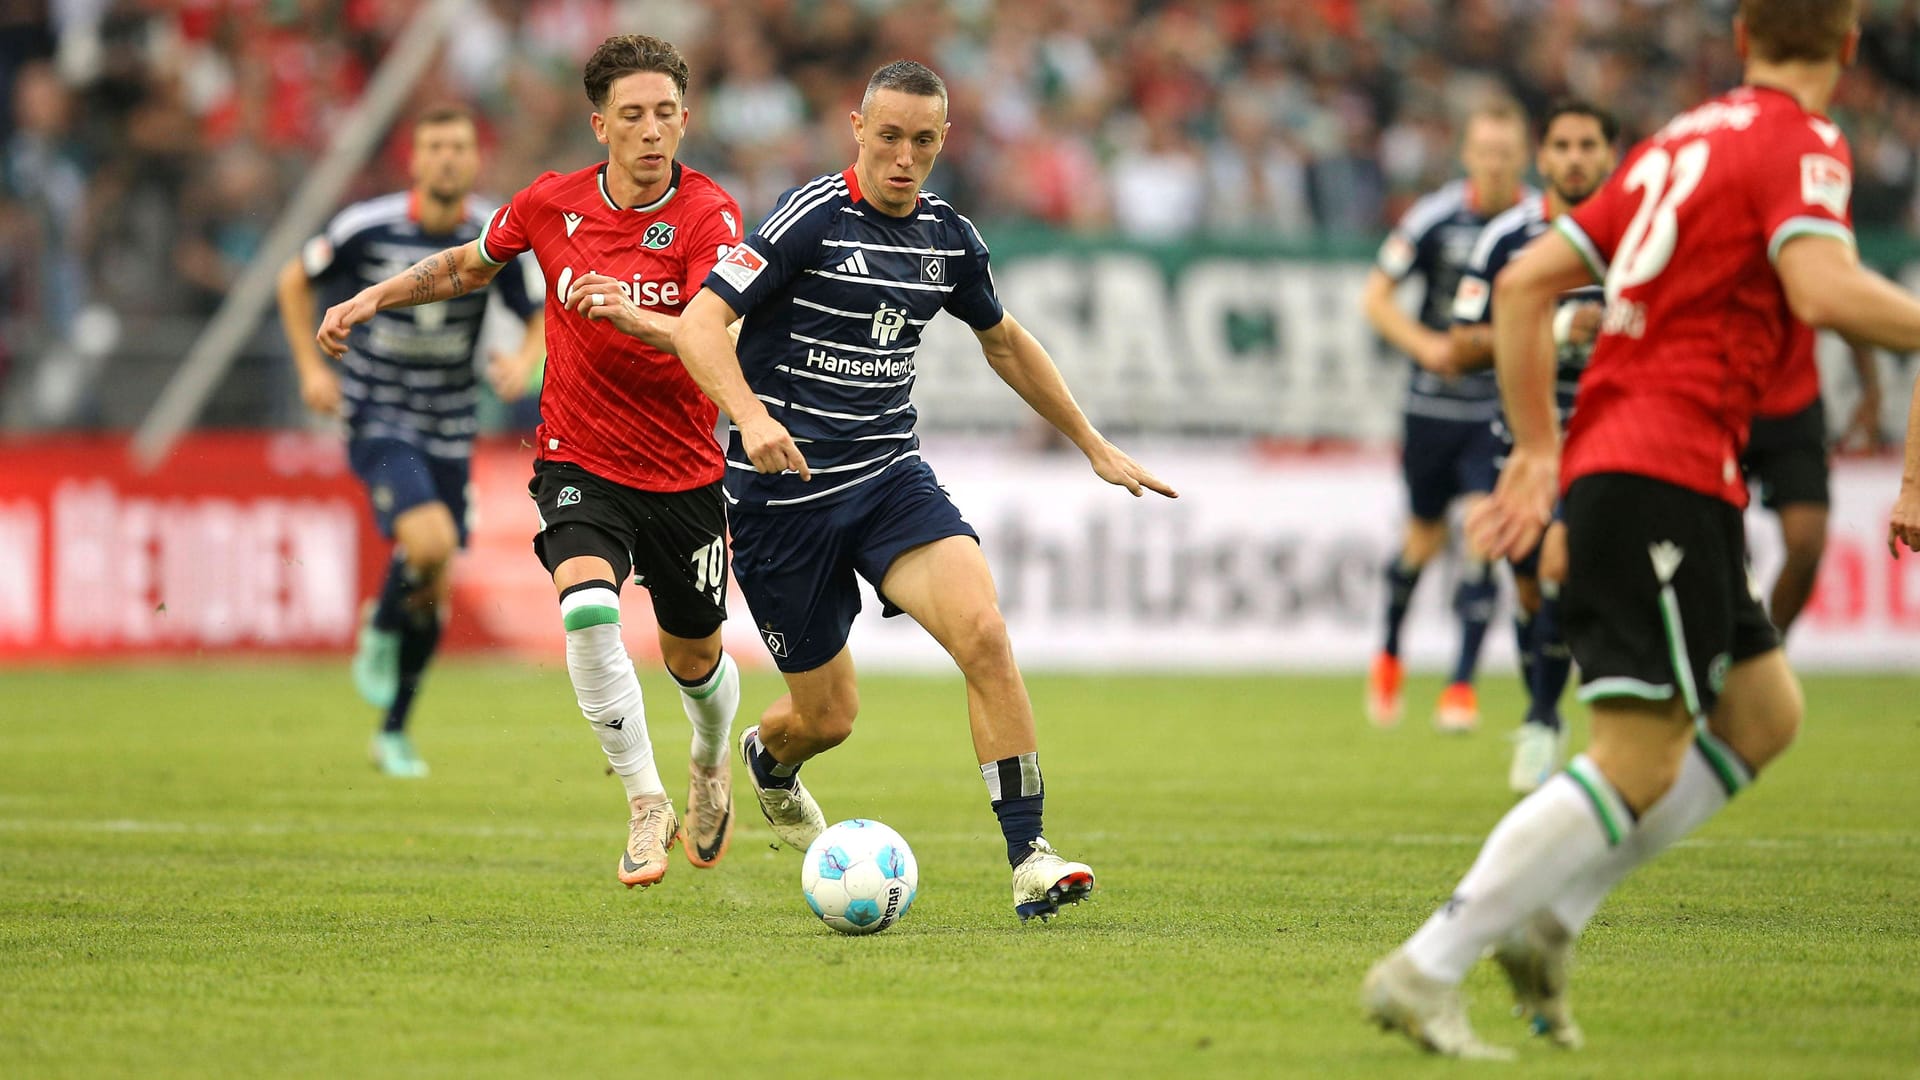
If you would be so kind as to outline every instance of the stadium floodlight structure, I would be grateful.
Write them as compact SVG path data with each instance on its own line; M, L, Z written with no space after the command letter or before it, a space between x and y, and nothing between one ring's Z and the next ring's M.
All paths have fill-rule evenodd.
M400 34L321 159L309 173L221 305L195 341L135 433L131 449L136 466L145 471L157 467L194 422L274 298L277 271L322 224L346 192L357 170L370 158L416 84L426 72L456 19L476 0L435 0L422 8Z

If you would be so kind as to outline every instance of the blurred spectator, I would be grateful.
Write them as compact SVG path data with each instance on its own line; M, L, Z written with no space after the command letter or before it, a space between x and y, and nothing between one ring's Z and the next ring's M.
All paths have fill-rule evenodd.
M981 0L472 0L436 67L415 90L409 108L454 98L474 106L490 151L483 189L499 195L600 154L578 113L581 59L607 34L643 29L677 41L694 67L686 160L728 183L755 224L783 189L852 160L847 119L870 69L904 54L933 63L952 87L950 143L930 186L964 204L987 233L1014 223L1175 241L1201 232L1373 242L1410 200L1454 174L1458 114L1489 93L1511 96L1536 111L1564 93L1602 101L1621 115L1628 140L1738 77L1729 28L1733 0ZM87 297L140 326L128 336L149 346L148 365L163 369L229 287L423 0L32 0L0 6L0 376L9 350L38 359L46 341L73 342ZM1920 201L1920 0L1868 4L1862 62L1843 83L1834 116L1856 141L1858 215L1865 228L1910 228ZM348 196L404 186L404 155L378 154ZM20 371L10 380L6 415L19 416Z

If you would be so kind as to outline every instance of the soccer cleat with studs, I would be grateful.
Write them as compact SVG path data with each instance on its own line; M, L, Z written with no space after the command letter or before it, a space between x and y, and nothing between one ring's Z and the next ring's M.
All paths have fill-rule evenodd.
M662 794L637 796L630 799L631 814L629 839L617 865L617 878L629 888L650 886L662 880L668 867L668 853L675 844L679 830L679 822L669 797Z
M740 747L747 774L764 817L781 843L804 852L826 827L824 816L817 803L796 776L790 788L762 787L753 765L753 756L758 746L758 727L754 726L741 734Z
M1484 1043L1473 1032L1467 1014L1465 1001L1458 987L1439 982L1420 973L1403 951L1397 950L1379 962L1366 975L1362 988L1361 1000L1368 1019L1384 1031L1399 1032L1429 1052L1444 1056L1473 1060L1510 1061L1515 1057L1513 1050Z
M1057 853L1043 837L1029 842L1033 850L1012 872L1012 889L1016 913L1023 922L1037 917L1044 921L1050 920L1064 904L1077 904L1091 895L1095 884L1094 872L1086 864L1068 861Z
M724 760L718 765L710 767L690 762L690 777L686 816L682 824L683 851L692 866L704 869L714 867L727 852L733 827L733 807L730 764Z
M1527 1021L1534 1035L1547 1036L1554 1044L1574 1051L1584 1046L1584 1037L1571 1012L1567 989L1574 937L1550 915L1542 911L1507 939L1495 946L1491 956L1513 986L1516 1014Z

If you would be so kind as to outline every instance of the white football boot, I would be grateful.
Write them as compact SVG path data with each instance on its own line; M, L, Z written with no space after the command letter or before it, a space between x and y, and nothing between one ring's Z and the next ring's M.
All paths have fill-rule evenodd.
M779 841L804 853L826 826L824 814L796 775L790 788L762 787L753 766L753 753L758 744L756 725L741 733L740 747L747 774L762 812Z
M1094 873L1087 864L1069 861L1059 855L1043 837L1029 842L1033 850L1012 872L1012 890L1016 912L1023 922L1037 916L1046 921L1055 915L1063 904L1076 904L1090 895L1095 885Z
M1559 767L1561 748L1561 734L1540 723L1528 722L1522 724L1511 737L1515 747L1509 773L1509 787L1517 796L1531 794L1550 778Z
M1492 957L1511 983L1516 1003L1516 1014L1528 1021L1535 1035L1544 1035L1561 1047L1577 1050L1585 1044L1583 1034L1572 1016L1567 991L1574 938L1551 914L1541 913L1492 950Z
M1511 1049L1482 1043L1471 1028L1463 995L1458 988L1421 975L1402 950L1396 950L1369 970L1362 987L1362 1003L1368 1018L1384 1030L1400 1032L1425 1049L1444 1056L1475 1060L1510 1061L1516 1056Z

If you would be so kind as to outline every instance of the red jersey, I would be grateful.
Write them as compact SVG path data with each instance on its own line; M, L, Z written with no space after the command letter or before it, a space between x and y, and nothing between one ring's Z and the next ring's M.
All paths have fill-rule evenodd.
M585 319L565 305L574 278L591 272L613 277L636 306L678 316L718 260L741 239L739 206L718 184L699 172L675 163L671 188L661 200L643 207L620 208L607 192L604 163L568 174L546 173L495 213L479 239L481 255L491 263L503 263L528 249L535 253L547 282L545 335L548 353L536 453L540 458L574 463L601 478L644 491L676 492L711 484L724 474L724 458L714 434L718 410L689 377L678 358L622 333L606 321Z
M1795 415L1812 405L1819 397L1821 390L1819 371L1816 359L1816 333L1812 328L1796 321L1790 329L1787 350L1777 371L1766 385L1755 413L1756 418L1779 419Z
M1599 193L1555 223L1606 287L1606 315L1568 427L1562 484L1596 473L1622 472L1650 477L1743 506L1748 495L1738 463L1761 392L1779 373L1796 325L1771 262L1788 241L1811 234L1853 241L1850 223L1851 154L1839 129L1780 90L1744 86L1681 115L1633 150Z

